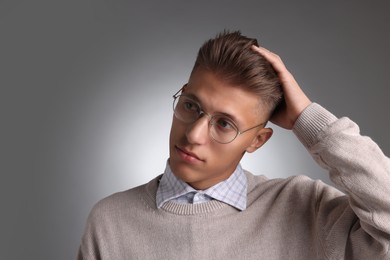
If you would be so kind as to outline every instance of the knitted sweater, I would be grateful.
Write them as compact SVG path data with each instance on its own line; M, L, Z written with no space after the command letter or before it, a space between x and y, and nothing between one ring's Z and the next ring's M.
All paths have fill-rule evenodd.
M114 194L102 200L95 205L89 216L77 259L250 259L390 259L390 161L372 140L359 134L358 126L347 118L338 119L319 105L313 103L299 117L294 127L294 132L319 164L329 170L331 180L343 193L319 181L315 181L305 176L296 176L284 179L269 179L246 172L248 183L247 210L241 211L216 200L200 204L179 204L167 201L159 210L156 206L156 192L161 175L146 184L126 191Z

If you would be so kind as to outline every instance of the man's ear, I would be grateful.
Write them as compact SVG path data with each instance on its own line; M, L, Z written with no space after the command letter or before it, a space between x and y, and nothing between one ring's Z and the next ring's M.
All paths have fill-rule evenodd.
M273 132L272 128L261 128L257 133L257 134L252 141L252 143L247 147L246 152L251 153L255 151L267 142L271 137L273 133Z

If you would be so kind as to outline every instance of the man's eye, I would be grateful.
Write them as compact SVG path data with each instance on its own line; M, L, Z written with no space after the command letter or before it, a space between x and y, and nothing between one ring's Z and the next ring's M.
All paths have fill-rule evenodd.
M187 111L193 112L197 112L199 110L197 105L196 104L196 103L189 101L185 101L183 104L184 109Z
M224 118L218 118L215 122L215 123L218 128L218 129L227 131L231 130L235 130L235 126L234 125L231 121L231 120Z

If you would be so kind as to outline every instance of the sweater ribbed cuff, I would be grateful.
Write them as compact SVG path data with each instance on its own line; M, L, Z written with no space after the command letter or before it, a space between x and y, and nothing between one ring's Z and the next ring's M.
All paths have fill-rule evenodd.
M318 140L318 135L321 130L326 126L337 120L337 117L321 106L316 103L312 103L304 110L298 118L292 130L294 133L305 147L308 148L312 147Z

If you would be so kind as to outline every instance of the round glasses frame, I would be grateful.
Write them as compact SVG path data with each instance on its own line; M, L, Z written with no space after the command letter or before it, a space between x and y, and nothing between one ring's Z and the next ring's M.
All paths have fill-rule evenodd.
M173 95L173 111L176 118L183 122L188 123L192 123L196 122L199 118L201 118L203 114L208 116L209 120L208 122L209 124L209 128L212 127L212 123L214 118L216 115L211 115L205 112L197 101L188 96L184 94L179 94L187 84L185 84L180 90ZM179 117L176 112L175 106L176 102L181 96L183 96L189 99L195 103L199 108L199 113L198 117L193 120L189 121L188 122L180 118ZM235 135L230 141L222 142L216 139L210 131L209 130L209 134L212 138L215 141L222 144L227 144L232 142L240 135L251 130L264 125L266 123L262 123L244 130L242 131L239 130L235 123L234 122L234 126L236 133Z

